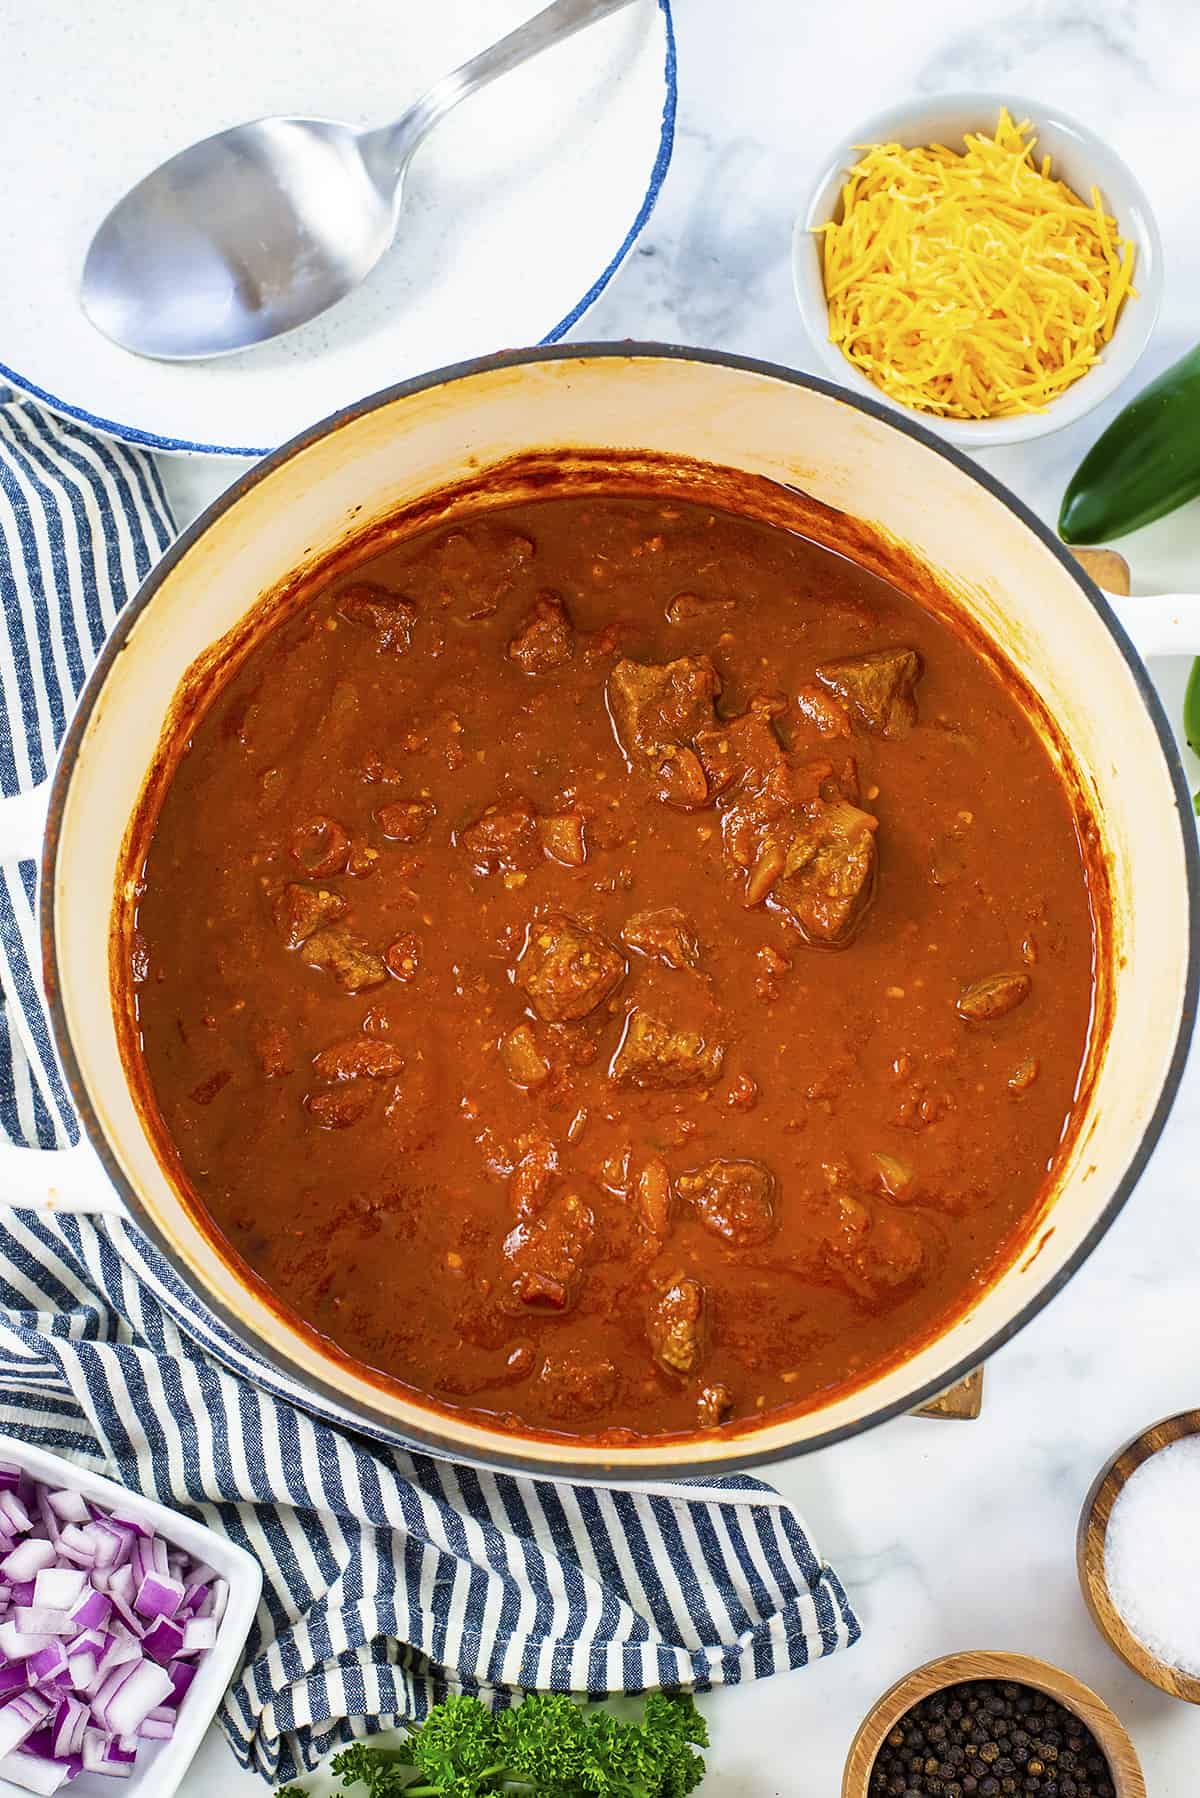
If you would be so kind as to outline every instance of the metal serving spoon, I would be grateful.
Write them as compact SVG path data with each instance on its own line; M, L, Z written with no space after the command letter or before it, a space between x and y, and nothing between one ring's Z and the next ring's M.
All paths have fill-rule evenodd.
M88 318L105 336L137 354L164 359L201 359L244 349L304 324L349 294L369 273L395 237L408 163L427 135L455 105L499 76L633 0L559 0L439 81L395 123L363 132L336 121L275 116L228 129L177 154L136 185L109 213L91 243L82 274L81 301Z

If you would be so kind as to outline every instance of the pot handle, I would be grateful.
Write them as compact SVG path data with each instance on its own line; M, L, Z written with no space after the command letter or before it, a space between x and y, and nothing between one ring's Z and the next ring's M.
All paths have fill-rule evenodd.
M1105 592L1105 597L1141 657L1200 654L1200 594L1167 594L1127 597Z
M0 860L36 860L40 865L51 787L51 780L46 780L31 789L0 799Z
M0 1205L56 1213L103 1214L128 1219L127 1211L97 1153L85 1137L75 1146L62 1150L46 1151L0 1142Z
M106 1214L126 1218L128 1214L96 1152L85 1137L73 1147L50 1152L0 1141L0 1206L64 1213ZM18 861L33 860L40 863L51 785L48 779L30 790L0 799L0 860Z

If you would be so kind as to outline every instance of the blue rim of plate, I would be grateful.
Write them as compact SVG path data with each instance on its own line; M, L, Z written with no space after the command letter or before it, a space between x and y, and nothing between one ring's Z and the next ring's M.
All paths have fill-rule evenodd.
M556 343L573 327L601 295L629 253L652 214L672 159L677 105L677 59L671 0L656 0L665 27L664 96L659 142L647 186L636 216L612 258L577 303L538 343L536 347ZM55 412L97 428L105 435L149 450L200 455L223 455L257 460L272 453L279 444L260 447L197 442L165 436L98 416L71 404L29 380L1 361L0 377L30 397L40 400Z

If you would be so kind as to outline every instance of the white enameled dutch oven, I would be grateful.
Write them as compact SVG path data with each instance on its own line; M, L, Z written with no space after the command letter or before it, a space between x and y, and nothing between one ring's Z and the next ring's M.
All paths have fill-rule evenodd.
M640 1479L751 1464L825 1444L910 1409L974 1367L1040 1309L1082 1263L1128 1197L1162 1128L1176 1090L1192 1027L1197 985L1197 849L1190 800L1173 739L1130 636L1146 650L1200 649L1200 600L1128 601L1124 624L1041 523L960 454L882 406L821 381L732 357L648 346L611 345L528 351L431 375L379 395L317 426L251 470L179 540L125 611L83 696L53 784L42 874L43 948L59 1049L91 1144L53 1156L9 1148L0 1160L0 1189L9 1201L132 1214L195 1307L252 1358L262 1382L381 1439L417 1443L490 1463ZM142 1122L124 1067L105 968L123 840L156 757L164 721L187 670L285 581L372 523L515 457L565 447L602 458L632 449L706 463L801 489L837 514L865 521L927 567L1037 696L1052 749L1095 820L1112 890L1106 985L1082 1115L1029 1243L943 1333L870 1381L808 1411L686 1441L588 1447L513 1433L440 1411L346 1363L251 1284L178 1195ZM0 818L0 852L14 854L37 806L12 801Z

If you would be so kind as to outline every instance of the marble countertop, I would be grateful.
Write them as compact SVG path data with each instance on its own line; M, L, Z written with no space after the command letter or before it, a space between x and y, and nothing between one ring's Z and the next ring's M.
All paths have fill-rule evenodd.
M989 1365L983 1416L973 1424L908 1420L773 1471L774 1482L800 1507L859 1608L865 1635L857 1647L810 1669L709 1697L711 1788L729 1798L835 1798L850 1737L875 1696L912 1665L950 1650L987 1647L1026 1651L1058 1663L1098 1689L1131 1729L1154 1798L1195 1798L1200 1714L1140 1683L1099 1641L1079 1597L1072 1554L1077 1511L1096 1470L1119 1444L1153 1419L1199 1402L1200 1208L1195 1202L1195 1170L1200 1163L1200 1054L1194 1054L1170 1124L1133 1200L1068 1290ZM1045 98L1102 130L1142 178L1161 221L1167 260L1165 313L1134 386L1178 355L1199 335L1192 307L1200 282L1190 131L1200 84L1200 9L1179 0L925 0L916 8L863 0L851 12L757 0L676 0L681 92L675 160L654 217L624 270L573 335L582 339L637 337L719 347L816 370L791 297L788 251L791 223L822 153L859 118L910 93L985 87ZM1051 520L1068 473L1127 391L1075 428L1033 445L989 453L986 465ZM1137 592L1200 586L1200 504L1125 541ZM214 1731L183 1787L184 1798L248 1798L264 1786L238 1770ZM182 524L239 472L237 463L164 461L164 473ZM1161 662L1153 674L1177 718L1186 664Z

